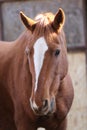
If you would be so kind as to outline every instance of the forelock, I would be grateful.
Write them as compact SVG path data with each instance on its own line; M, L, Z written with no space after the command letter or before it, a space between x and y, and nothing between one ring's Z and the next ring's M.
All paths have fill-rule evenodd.
M55 16L51 13L44 13L37 15L35 18L35 20L41 24L42 25L43 24L45 26L49 24L53 21L54 17Z

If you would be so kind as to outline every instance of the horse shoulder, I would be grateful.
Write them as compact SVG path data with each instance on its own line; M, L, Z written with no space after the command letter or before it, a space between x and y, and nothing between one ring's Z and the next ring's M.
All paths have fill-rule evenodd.
M74 96L74 93L72 81L69 74L67 74L63 80L61 82L59 90L57 96L57 101L56 99L57 103L56 101L57 107L57 115L59 119L62 119L67 116L68 113L71 107Z

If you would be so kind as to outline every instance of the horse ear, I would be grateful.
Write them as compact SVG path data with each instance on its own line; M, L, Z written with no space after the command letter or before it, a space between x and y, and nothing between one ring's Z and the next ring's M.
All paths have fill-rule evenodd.
M29 18L21 11L20 14L21 19L26 28L30 30L31 31L33 31L35 28L36 22L33 20Z
M65 22L65 13L64 12L60 7L54 18L53 25L54 29L59 30L62 28Z

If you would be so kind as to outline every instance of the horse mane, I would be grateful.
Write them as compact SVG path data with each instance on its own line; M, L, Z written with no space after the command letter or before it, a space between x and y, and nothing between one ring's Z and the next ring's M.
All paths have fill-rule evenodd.
M38 14L35 18L35 19L38 23L39 21L41 25L43 22L45 26L46 25L53 21L54 17L54 14L50 12L48 13L44 13Z

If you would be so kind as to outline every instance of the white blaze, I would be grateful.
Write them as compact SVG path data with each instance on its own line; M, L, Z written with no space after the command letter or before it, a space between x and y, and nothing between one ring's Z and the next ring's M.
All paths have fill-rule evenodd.
M46 51L48 48L46 43L44 37L42 37L38 39L34 45L34 63L35 67L36 77L35 90L36 92L37 87L38 79L40 72L41 69L43 64L44 55Z

